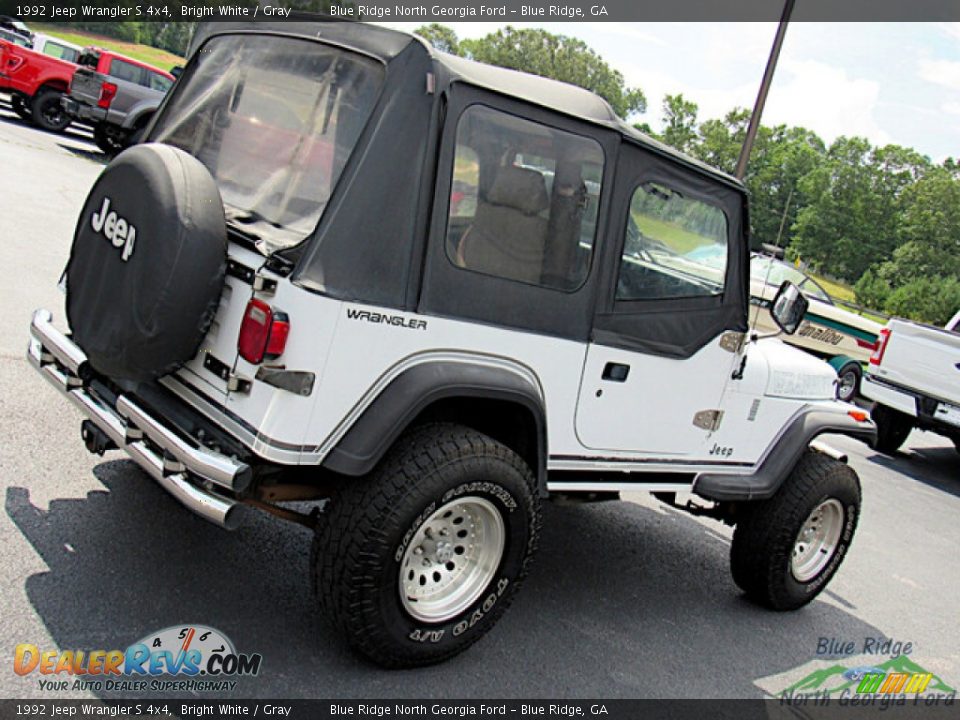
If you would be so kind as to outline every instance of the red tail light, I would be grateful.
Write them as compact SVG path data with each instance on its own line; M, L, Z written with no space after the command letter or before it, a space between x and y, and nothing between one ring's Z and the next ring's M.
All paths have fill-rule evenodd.
M116 84L109 82L102 83L100 95L98 102L98 107L105 109L109 107L117 93L118 87Z
M257 299L251 299L248 304L242 321L238 341L238 352L244 359L253 364L259 364L265 359L273 359L283 354L290 329L289 319L286 313L275 311L266 303Z
M887 328L883 328L880 332L875 348L869 360L869 364L872 365L879 366L882 360L890 335L890 330Z

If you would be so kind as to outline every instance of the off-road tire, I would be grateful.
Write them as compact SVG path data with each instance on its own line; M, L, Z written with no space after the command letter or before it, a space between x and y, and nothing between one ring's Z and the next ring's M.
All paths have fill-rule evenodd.
M32 98L30 117L31 121L43 129L54 132L60 132L70 125L71 121L70 117L62 107L60 101L62 95L60 91L52 89L42 89Z
M892 455L898 451L906 440L913 428L913 421L911 417L901 412L876 403L871 410L871 416L877 426L877 438L871 444L873 448L885 454Z
M430 424L406 433L366 479L347 480L331 499L320 521L313 545L312 562L313 579L321 610L355 650L384 667L414 667L440 662L466 649L490 630L509 605L527 573L538 542L540 523L540 503L531 469L517 454L502 444L478 432L454 424ZM419 528L437 510L458 499L481 498L499 511L505 531L505 543L498 567L476 600L455 616L433 624L417 619L404 608L400 583L400 565Z
M841 367L838 372L838 380L836 398L845 402L853 402L859 393L862 376L862 368L858 362L850 362ZM846 383L843 381L847 375Z
M782 611L797 609L813 600L824 588L838 569L850 546L859 517L861 497L859 480L855 472L845 464L819 452L808 450L774 496L766 500L749 504L736 526L731 547L731 569L734 580L750 600L769 608ZM803 582L797 580L792 569L791 562L798 536L814 509L830 499L837 500L842 508L842 528L835 549L825 566L814 576Z
M25 120L31 120L31 115L30 108L24 97L18 94L13 94L10 98L12 110L21 118Z

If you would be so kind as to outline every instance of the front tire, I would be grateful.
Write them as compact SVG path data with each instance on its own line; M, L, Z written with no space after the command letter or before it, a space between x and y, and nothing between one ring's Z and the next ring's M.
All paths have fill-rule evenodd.
M909 415L876 403L871 410L871 417L877 426L877 438L872 444L873 448L885 454L892 455L896 453L907 439L913 427L913 420Z
M540 504L532 472L523 460L503 444L470 429L450 424L421 426L401 439L367 479L348 481L333 499L314 540L313 567L315 585L322 610L356 650L384 667L414 667L439 662L460 653L489 631L506 609L526 575L537 544L540 524Z
M836 396L839 400L846 402L853 402L859 393L862 374L862 368L858 362L849 362L838 370L838 376Z
M38 92L32 99L30 119L37 125L46 130L54 132L60 132L70 125L71 119L61 105L62 92L52 89L45 89Z
M736 583L752 601L775 610L793 610L807 604L819 594L837 571L850 546L860 513L860 484L856 474L848 465L809 449L774 496L766 500L751 504L736 526L731 547L731 570Z

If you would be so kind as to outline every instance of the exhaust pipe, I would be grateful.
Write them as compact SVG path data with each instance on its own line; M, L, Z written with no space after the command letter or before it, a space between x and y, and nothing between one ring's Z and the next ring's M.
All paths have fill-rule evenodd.
M235 501L219 495L210 490L203 489L190 482L185 472L169 473L165 471L163 460L153 452L141 441L136 441L127 445L126 450L137 463L161 486L182 504L198 515L228 530L233 530L239 527L243 521L244 506Z

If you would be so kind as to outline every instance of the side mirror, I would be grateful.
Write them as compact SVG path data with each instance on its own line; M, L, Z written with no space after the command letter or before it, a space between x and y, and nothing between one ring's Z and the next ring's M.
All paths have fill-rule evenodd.
M783 332L792 335L797 331L809 307L809 302L803 295L797 286L789 281L784 281L773 300L770 311L773 319Z

